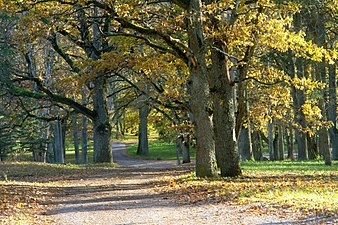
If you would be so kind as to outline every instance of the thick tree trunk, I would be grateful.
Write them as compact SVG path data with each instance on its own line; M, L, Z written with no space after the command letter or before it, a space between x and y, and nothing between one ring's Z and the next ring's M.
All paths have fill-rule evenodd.
M210 104L208 97L209 87L205 75L199 71L192 71L193 74L192 79L192 97L191 102L192 112L194 116L195 120L196 149L196 175L200 177L212 177L217 176L216 168L215 149L214 136L210 113L208 107Z
M145 98L142 98L141 100L141 104L139 110L139 122L138 139L138 143L137 154L140 155L147 155L149 154L148 139L148 123L149 107Z
M111 144L111 129L112 129L108 113L107 92L107 78L104 73L92 71L96 77L94 81L92 81L93 86L92 93L94 117L93 120L93 127L94 149L94 162L113 162ZM79 15L78 19L80 24L80 29L83 40L86 45L84 49L88 57L93 60L99 60L102 52L98 50L101 49L108 43L104 43L104 39L102 38L100 30L96 22L92 23L91 28L92 33L88 33L88 26L86 19L86 15L83 10L79 10ZM98 18L100 15L100 10L94 7L93 10L93 17L97 16ZM92 35L91 37L88 35Z
M228 68L225 61L226 59L224 55L216 50L212 50L212 67L209 74L209 81L213 105L213 127L215 138L215 148L217 163L221 171L221 176L230 177L240 176L241 172L239 161L238 148L235 131L235 117L232 92L233 87L230 85L227 78L229 74ZM252 155L252 148L251 153Z
M54 127L54 149L55 163L60 163L60 164L64 163L64 150L63 139L62 124L60 121L56 121Z
M195 121L196 151L196 175L200 177L213 177L217 176L216 165L214 136L211 115L211 106L209 90L209 86L207 78L208 74L207 71L205 58L206 54L205 50L202 24L201 7L202 4L200 0L191 0L190 5L190 16L188 26L188 30L189 46L192 51L189 64L191 89L191 108Z
M107 105L107 101L106 78L101 73L94 81L93 95L94 111L97 114L93 120L94 146L94 162L112 162L111 135L111 126L109 120Z

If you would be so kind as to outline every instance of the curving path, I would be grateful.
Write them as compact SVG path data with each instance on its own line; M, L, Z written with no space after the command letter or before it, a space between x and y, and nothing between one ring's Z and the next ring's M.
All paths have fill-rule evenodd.
M176 164L175 160L147 160L135 159L128 156L127 157L126 150L126 143L114 142L112 144L112 150L114 162L115 162L121 166L128 167L137 167L141 168L158 169L167 169L172 168L176 166Z
M185 172L190 168L178 167L175 166L175 161L145 160L138 160L128 157L125 153L126 144L120 143L113 143L113 155L116 162L123 167L115 168L107 168L107 171L102 173L72 180L67 180L60 186L53 186L58 190L59 196L55 196L54 207L49 213L55 220L55 224L70 225L82 225L86 224L97 225L149 225L154 224L165 225L169 224L178 225L192 225L205 224L209 225L226 224L234 225L239 224L281 224L335 224L334 220L330 221L318 218L311 218L301 221L295 219L297 215L292 215L292 219L284 215L277 214L265 215L249 212L250 205L233 206L224 204L182 205L171 201L169 196L157 193L153 188L155 184L160 184L159 181L162 175Z

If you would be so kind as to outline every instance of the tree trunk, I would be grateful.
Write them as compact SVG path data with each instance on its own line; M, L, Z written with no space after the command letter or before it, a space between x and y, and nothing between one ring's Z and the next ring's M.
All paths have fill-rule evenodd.
M107 78L103 72L96 73L95 71L92 71L97 78L92 82L93 86L92 92L93 106L93 110L95 114L93 121L94 154L94 162L109 162L109 163L113 162L112 150L111 145L111 132L112 128L110 124L109 116L108 112L107 93ZM93 60L99 60L102 52L98 51L98 50L103 48L106 43L104 43L104 39L102 38L100 30L96 21L91 25L92 31L92 38L89 38L88 28L89 26L85 20L86 14L81 10L79 10L79 16L80 30L86 44L85 51L88 57ZM100 11L94 7L93 13L93 17L100 17Z
M315 23L310 28L310 30L314 36L316 41L316 44L321 47L326 47L326 41L327 35L325 23L325 17L324 13L315 11L316 13ZM329 134L327 127L322 127L318 132L318 138L319 154L323 156L325 161L325 165L332 165L332 156L330 151L330 147ZM321 110L322 114L324 120L327 120L329 112L328 107L330 103L327 101L330 94L329 93L330 91L325 88L321 92L322 98L319 99L319 106ZM325 57L321 62L316 63L317 75L316 79L320 81L325 84L327 84L327 72L326 68L327 64L325 61ZM332 84L329 84L329 88L330 86Z
M51 142L47 144L46 160L47 163L55 163L55 158L54 154L53 143L51 143Z
M242 128L240 132L239 143L239 147L241 155L241 159L244 160L252 160L254 159L253 156L252 146L251 135L249 128L250 127L242 127Z
M331 152L329 146L329 138L328 129L326 128L321 128L319 131L319 145L318 143L321 152L322 152L325 163L325 165L332 165L332 157Z
M290 131L288 133L286 129L286 136L287 152L287 158L292 159L290 160L294 160L294 136L293 129L291 126L288 130Z
M82 162L83 164L87 164L88 162L87 145L88 146L87 123L87 117L84 115L82 115L82 119L81 134L81 146L82 158ZM86 88L85 87L81 90L82 100L82 104L85 105L87 104L86 92Z
M32 144L31 147L32 152L33 156L33 161L38 162L46 162L46 151L44 147L44 144L42 143L34 143L36 144Z
M275 160L274 155L274 146L273 141L274 143L273 134L273 125L271 121L269 119L268 124L268 146L269 156L269 160Z
M296 111L296 115L295 119L296 123L303 129L307 127L306 126L305 116L301 108L305 103L305 95L303 90L296 89L296 93L297 99ZM298 160L307 160L308 158L307 143L307 135L304 131L296 129L296 133L298 146ZM300 79L304 77L304 59L297 58L296 60L297 70L297 77Z
M61 164L64 163L64 150L63 139L62 124L60 121L56 121L54 125L54 149L55 163Z
M284 160L284 130L282 126L280 124L278 127L279 136L278 137L278 148L279 156L279 160Z
M238 148L235 131L235 118L232 87L227 79L229 73L225 56L221 53L215 50L211 50L212 58L212 67L209 74L209 82L213 104L213 127L215 138L215 148L217 163L221 171L221 176L228 177L235 177L241 175L241 171L239 163L239 159ZM222 45L215 43L219 48ZM252 156L252 149L248 149L251 150L251 158Z
M188 163L192 162L191 161L190 154L190 142L185 140L182 143L182 162L183 164Z
M274 160L279 160L279 138L280 134L279 131L278 126L275 125L275 133L273 141L273 156Z
M140 155L147 155L149 154L148 139L148 123L149 107L147 103L147 101L145 97L144 97L142 98L141 99L141 104L139 110L139 122L138 139L138 143L137 154Z
M78 164L80 163L79 146L78 139L77 120L77 116L74 112L73 114L72 117L72 121L73 137L74 141L73 144L74 142L75 158L75 163Z
M190 9L190 16L188 26L188 32L189 46L192 51L192 55L189 59L190 82L191 86L191 108L195 121L196 151L196 176L201 177L213 177L217 176L215 156L215 147L213 129L211 118L211 112L209 95L209 87L207 77L208 76L205 58L206 54L205 50L202 23L201 6L202 4L200 0L191 0Z
M336 65L329 65L329 98L328 113L328 117L329 121L331 121L333 125L329 130L330 138L332 149L332 159L334 160L338 160L338 139L337 118L337 91L336 93L337 87L337 86Z
M182 145L183 145L181 136L179 134L176 139L176 157L177 165L180 165L181 164L180 157L180 156L182 152Z
M263 155L262 154L262 147L261 138L259 132L255 131L253 131L252 136L252 145L254 160L256 161L260 161Z
M318 150L317 146L316 137L312 137L309 135L307 135L307 139L308 155L308 159L313 160L318 159Z
M93 83L94 85L93 90L93 94L94 112L97 114L93 120L94 146L94 162L112 162L111 135L111 126L109 120L107 105L107 93L106 86L107 78L102 74L100 74Z

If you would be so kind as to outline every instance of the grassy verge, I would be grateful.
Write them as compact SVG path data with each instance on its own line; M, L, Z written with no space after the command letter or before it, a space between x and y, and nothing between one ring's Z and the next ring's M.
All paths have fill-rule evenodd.
M175 160L176 158L176 148L175 143L170 143L161 141L154 139L149 141L149 154L145 156L141 156L136 154L137 150L137 143L129 145L127 151L130 156L144 159L167 160ZM195 158L195 150L191 148L190 150L190 154L191 158Z
M197 178L192 174L164 178L165 184L161 189L161 191L174 194L178 201L201 204L208 203L245 204L250 204L252 212L263 213L297 213L305 217L310 215L331 217L338 214L338 165L337 161L332 167L325 166L323 161L310 161L308 162L245 162L242 164L243 172L243 176L238 178L203 179Z

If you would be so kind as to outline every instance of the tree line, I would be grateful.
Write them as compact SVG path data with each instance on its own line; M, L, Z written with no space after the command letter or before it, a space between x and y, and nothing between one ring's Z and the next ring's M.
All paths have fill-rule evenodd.
M172 132L177 139L177 146L186 150L193 141L196 151L196 175L202 177L216 177L218 167L222 176L237 176L241 174L240 160L263 160L262 141L267 142L270 160L284 160L285 142L288 155L292 160L295 155L301 160L324 158L327 165L338 158L337 103L337 26L338 2L331 0L310 1L250 0L179 0L157 1L118 0L114 1L96 0L12 1L0 1L1 10L0 75L1 95L0 121L1 155L20 145L32 149L35 160L63 162L67 121L72 121L76 159L80 163L77 127L81 127L82 162L87 163L88 136L92 137L94 148L94 162L112 162L111 146L112 130L117 134L124 131L122 122L131 107L139 109L139 154L148 154L147 121L151 109L158 112L157 124L164 132ZM78 114L82 117L79 125Z

